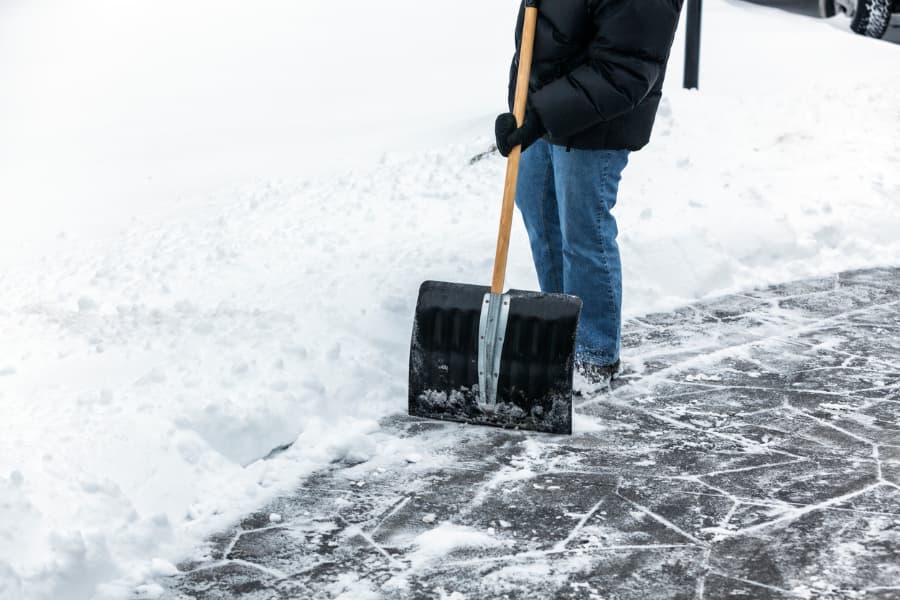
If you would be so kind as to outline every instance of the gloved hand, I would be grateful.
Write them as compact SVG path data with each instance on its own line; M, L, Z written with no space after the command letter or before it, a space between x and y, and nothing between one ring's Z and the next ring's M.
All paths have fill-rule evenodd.
M532 144L543 136L546 131L536 111L529 106L522 127L517 127L516 117L511 113L500 114L497 118L495 124L496 143L499 151L504 157L508 157L516 146L521 145L523 152Z

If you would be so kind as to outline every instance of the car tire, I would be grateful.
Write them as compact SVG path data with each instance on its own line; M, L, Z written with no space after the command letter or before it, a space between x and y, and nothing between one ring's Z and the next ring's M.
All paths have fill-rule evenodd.
M892 0L858 0L857 9L851 23L851 29L856 33L875 38L880 38L884 36L890 24L892 11Z
M836 6L834 0L819 0L819 13L820 17L825 18L829 18L835 16L837 12Z

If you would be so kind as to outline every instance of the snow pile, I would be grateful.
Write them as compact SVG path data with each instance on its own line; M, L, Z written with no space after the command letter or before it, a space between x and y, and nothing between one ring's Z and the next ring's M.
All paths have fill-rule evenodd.
M447 20L445 7L410 0L353 8L362 12L349 21L336 3L274 1L264 9L239 2L78 3L12 1L0 5L0 87L19 91L0 96L0 266L0 598L56 599L115 598L156 590L155 581L207 535L295 484L300 476L332 460L363 461L372 456L377 418L405 410L407 353L417 287L423 279L486 282L491 266L504 163L495 157L470 165L467 158L485 149L494 114L503 107L515 1L464 4ZM618 212L625 266L627 311L632 315L754 285L900 260L899 81L885 76L898 64L900 48L850 35L824 22L794 18L749 5L715 2L706 5L702 93L679 91L681 39L677 43L654 144L633 157L623 182ZM513 239L509 284L523 289L536 286L521 224ZM362 36L374 21L383 26L374 48ZM422 558L450 549L426 537ZM390 69L357 66L362 53ZM443 24L440 28L406 26L409 21ZM580 419L582 431L603 427ZM389 15L411 10L402 22Z

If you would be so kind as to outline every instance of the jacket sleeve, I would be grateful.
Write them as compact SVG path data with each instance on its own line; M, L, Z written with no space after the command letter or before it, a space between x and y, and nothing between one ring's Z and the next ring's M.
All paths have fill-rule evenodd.
M586 61L565 75L546 84L531 94L531 103L551 136L555 138L565 138L605 121L611 120L633 110L647 95L662 77L677 27L682 0L597 0L590 9L596 32L590 45Z

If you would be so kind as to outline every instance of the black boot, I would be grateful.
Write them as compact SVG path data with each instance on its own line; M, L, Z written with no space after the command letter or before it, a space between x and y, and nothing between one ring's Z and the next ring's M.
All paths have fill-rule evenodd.
M617 360L616 362L609 365L599 365L576 360L575 369L576 373L583 379L583 382L576 381L576 393L580 395L587 393L594 393L604 389L608 389L612 381L619 375L621 368L621 361Z

